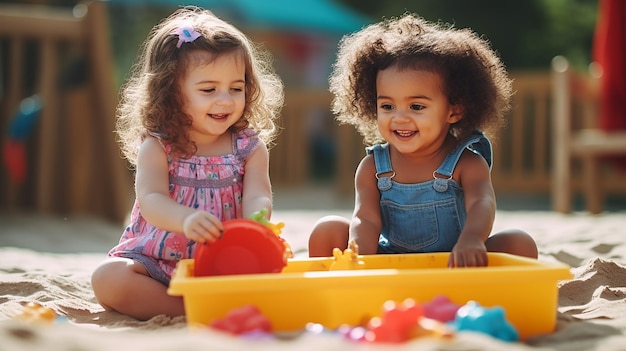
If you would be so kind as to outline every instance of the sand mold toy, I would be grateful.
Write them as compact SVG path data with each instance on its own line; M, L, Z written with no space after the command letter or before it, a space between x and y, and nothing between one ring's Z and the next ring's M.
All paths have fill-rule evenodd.
M275 224L271 223L265 219L265 212L261 211L253 215L251 219L236 219L223 221L224 231L222 237L212 243L198 244L194 259L194 276L198 277L209 276L272 273L279 273L286 266L288 258L292 256L290 246L280 235L283 223Z

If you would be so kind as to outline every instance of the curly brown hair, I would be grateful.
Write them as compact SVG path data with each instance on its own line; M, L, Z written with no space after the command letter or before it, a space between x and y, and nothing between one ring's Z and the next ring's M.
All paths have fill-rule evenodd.
M210 62L221 55L238 52L245 63L245 90L246 104L241 119L230 128L233 133L248 128L258 131L261 139L269 145L276 136L278 129L276 122L279 112L283 105L284 94L282 80L274 73L269 53L254 44L240 31L230 24L220 19L208 10L192 6L187 6L177 10L154 27L142 45L136 62L131 70L130 77L122 87L120 103L117 109L117 121L116 130L124 156L135 166L139 144L149 135L155 136L165 143L171 145L174 152L184 157L192 156L196 150L195 144L189 140L187 130L191 123L191 118L182 111L183 102L179 82L191 64L197 64L198 51L207 52ZM178 38L176 30L186 26L190 26L202 35L191 42L186 42L177 48Z
M370 25L355 33L343 37L339 44L339 51L329 80L330 92L334 95L332 108L339 122L354 125L363 136L366 144L384 143L377 129L377 105L376 78L379 71L395 65L400 69L413 69L431 71L441 76L443 83L443 91L451 104L459 104L463 110L463 118L451 126L449 133L457 140L463 140L477 128L491 135L502 123L509 108L512 94L512 83L501 60L491 48L488 42L469 29L456 29L451 25L430 22L414 14L406 13L398 18L392 18Z

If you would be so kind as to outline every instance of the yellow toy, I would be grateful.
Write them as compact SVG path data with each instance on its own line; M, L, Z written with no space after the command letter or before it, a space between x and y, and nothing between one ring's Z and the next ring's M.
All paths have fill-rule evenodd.
M252 220L264 225L270 229L274 234L276 234L283 243L285 247L285 254L287 259L294 257L292 249L288 242L283 239L280 235L282 232L282 228L284 228L284 222L272 223L266 219L267 209L263 209L252 214L249 218Z
M271 321L273 331L288 332L301 330L310 323L319 324L330 330L344 325L359 326L380 314L380 306L387 301L404 301L410 298L417 302L430 301L443 294L453 303L460 304L473 300L484 306L501 306L507 311L507 318L519 332L521 340L554 331L558 296L557 281L571 277L569 266L543 262L502 253L488 253L489 266L460 269L447 268L449 253L389 254L359 255L357 246L353 241L345 251L334 250L333 257L295 258L286 259L282 254L274 255L279 262L275 271L264 270L262 274L241 270L240 274L198 274L201 267L212 265L201 264L201 255L180 261L168 289L170 296L183 296L187 321L191 325L208 325L242 306L254 305ZM237 244L245 243L249 253L259 256L258 262L268 261L259 254L269 251L255 242L254 231L268 231L263 237L272 239L272 250L284 253L283 244L275 240L284 224L270 224L262 212L249 219L233 220L236 231L225 230L225 235L217 242L224 241L238 232ZM424 319L402 337L426 335L446 338L451 334L444 324ZM231 250L227 255L214 255L215 261L232 270L238 263L250 261L240 250ZM245 226L235 221L245 221Z
M342 252L338 247L333 250L334 261L330 266L329 270L346 270L361 269L365 269L365 262L359 259L358 252L358 246L354 240L351 240L347 249Z
M57 318L57 314L51 308L45 307L38 303L34 302L29 302L23 306L22 311L18 314L16 316L17 319L24 320L30 322L44 322L51 323Z
M278 236L280 235L284 226L284 222L279 222L275 224L270 222L266 219L267 209L263 209L259 211L252 214L249 218L266 226L267 227Z

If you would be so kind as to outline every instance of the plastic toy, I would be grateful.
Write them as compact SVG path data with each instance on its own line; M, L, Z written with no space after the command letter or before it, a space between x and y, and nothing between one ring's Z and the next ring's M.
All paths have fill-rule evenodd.
M15 318L31 322L44 322L51 323L57 318L57 314L51 308L45 307L38 303L34 302L29 302L23 306L22 311Z
M308 324L304 327L305 331L311 334L318 335L326 333L332 333L333 331L328 329L324 326L322 324L316 323L306 323Z
M445 323L450 322L454 320L459 309L461 305L453 303L447 296L440 295L440 296L435 297L432 301L424 303L422 305L424 316Z
M424 337L452 338L455 334L455 330L448 325L437 320L425 317L421 317L419 321L417 326L412 329L410 334L411 338Z
M223 319L215 319L210 325L210 327L236 335L252 333L272 333L272 327L269 319L261 313L259 309L254 305L247 305L230 311Z
M353 327L349 325L345 324L340 326L337 330L339 334L344 336L347 339L353 341L366 341L366 334L368 333L368 329L366 327L360 326Z
M278 236L282 233L282 228L284 227L284 223L280 222L275 224L270 222L266 219L267 211L268 213L267 209L263 209L254 213L250 216L250 219L255 221L268 227L273 232Z
M373 342L393 342L391 343L405 342L411 338L411 330L418 325L419 319L424 315L421 306L412 299L406 299L400 304L390 300L385 302L383 306L383 312L381 317L375 317L371 319L368 325L369 332L365 334L365 340Z
M509 342L513 342L518 341L519 337L517 330L506 320L504 308L498 306L490 308L481 307L476 301L471 301L459 308L455 319L452 324L455 329L459 331L472 331L484 333L501 340Z
M7 138L2 146L2 150L5 166L12 181L20 185L25 180L26 176L28 160L27 158L26 141L31 134L35 127L42 107L41 100L38 95L34 95L21 101L18 109L10 122L7 131Z
M363 260L359 259L358 254L358 246L354 240L351 240L347 249L342 252L338 247L333 250L334 261L330 266L329 270L344 270L361 269L365 269L365 264Z
M414 338L427 336L442 337L450 337L454 335L454 331L443 323L434 319L428 318L424 316L422 306L418 304L412 299L406 299L400 305L391 300L386 301L383 306L382 316L371 318L366 327L358 326L353 328L347 325L343 325L338 328L339 333L350 340L381 343L402 343Z
M198 245L194 259L194 277L241 274L279 273L287 263L288 258L292 257L292 252L287 242L279 236L283 223L267 225L251 219L234 219L223 222L224 232L221 238L211 244L206 243ZM264 218L264 212L254 214L254 218Z
M247 304L254 304L271 320L274 331L280 333L301 332L309 322L319 323L330 330L337 330L341 325L359 326L365 329L372 316L381 316L381 305L386 301L404 301L407 297L419 302L431 301L434 297L444 294L452 301L459 302L475 301L486 306L502 306L508 319L517 330L522 340L539 335L553 332L556 325L558 298L557 281L571 278L570 267L562 264L549 263L501 253L488 253L490 266L461 269L448 269L449 253L430 253L426 254L360 255L357 259L363 261L366 269L344 270L330 270L336 257L291 258L279 274L195 277L194 259L180 260L168 289L170 296L183 296L187 323L207 325L217 318L221 318L231 310ZM437 323L429 327L437 336ZM428 329L426 318L419 322ZM414 329L410 333L420 333Z

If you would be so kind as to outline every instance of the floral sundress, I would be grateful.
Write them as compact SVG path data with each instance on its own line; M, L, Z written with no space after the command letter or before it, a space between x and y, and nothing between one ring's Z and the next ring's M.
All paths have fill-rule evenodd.
M169 195L179 204L208 211L222 221L242 217L242 201L244 166L247 159L259 144L260 140L253 130L247 129L233 135L233 153L220 156L193 156L187 159L172 158L170 145L163 146L168 155L169 175ZM123 232L118 245L109 250L108 256L133 258L141 262L152 277L167 285L179 260L193 257L197 242L188 239L184 234L166 231L153 226L143 218L139 204L136 199L131 214L130 223Z

